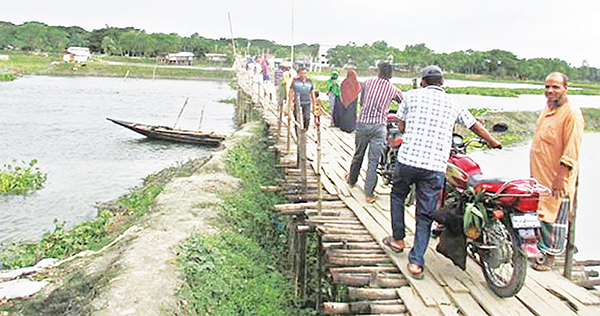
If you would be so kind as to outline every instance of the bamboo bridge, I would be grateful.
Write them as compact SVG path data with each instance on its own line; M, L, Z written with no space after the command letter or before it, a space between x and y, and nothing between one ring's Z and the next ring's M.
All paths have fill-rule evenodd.
M488 289L481 269L478 264L469 258L466 271L454 266L451 261L435 251L437 240L432 238L426 256L425 278L419 281L407 276L407 253L396 254L382 244L381 239L391 234L390 211L390 188L379 184L375 191L380 197L374 204L366 204L363 192L366 162L356 187L350 188L344 180L354 152L354 135L330 127L330 120L322 115L320 129L312 122L308 132L295 134L293 115L288 115L287 105L278 105L275 89L272 83L255 80L243 68L236 71L238 86L238 120L244 121L250 107L259 110L268 126L274 149L279 155L278 165L284 169L285 178L277 188L263 188L283 191L289 203L275 206L275 212L291 216L295 219L290 227L294 234L291 242L297 295L306 294L307 273L306 262L306 233L315 232L321 256L316 269L318 287L321 279L328 278L332 284L343 287L345 294L337 302L315 302L317 308L322 314L351 315L432 315L501 316L600 315L600 297L564 277L555 271L542 273L528 268L525 286L514 298L499 298ZM415 222L414 207L407 207L407 246L411 245Z

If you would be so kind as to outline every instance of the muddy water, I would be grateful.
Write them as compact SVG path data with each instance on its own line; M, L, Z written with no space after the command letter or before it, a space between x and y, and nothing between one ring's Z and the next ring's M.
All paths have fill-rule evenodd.
M128 192L131 187L138 186L147 175L181 162L208 156L211 151L201 147L153 141L149 141L140 135L107 121L107 117L149 124L172 126L177 122L177 128L211 130L230 135L235 129L233 120L234 108L232 104L217 102L224 99L235 98L235 93L226 82L167 80L126 80L115 78L27 76L12 82L0 82L0 164L13 164L12 159L28 161L37 158L39 168L49 176L45 188L27 197L0 196L0 242L37 238L44 232L54 228L53 219L73 224L96 217L95 203L111 200ZM177 118L187 98L187 103L179 120Z

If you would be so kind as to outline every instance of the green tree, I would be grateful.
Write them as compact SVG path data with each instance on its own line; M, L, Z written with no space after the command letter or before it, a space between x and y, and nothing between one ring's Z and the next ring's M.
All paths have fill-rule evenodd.
M434 51L426 47L424 43L414 45L406 45L404 52L405 60L413 69L417 69L433 63L435 56Z
M169 34L159 33L154 33L149 36L155 44L154 51L159 54L172 53L177 52L182 50L182 42L183 44L182 38L178 35L174 33Z

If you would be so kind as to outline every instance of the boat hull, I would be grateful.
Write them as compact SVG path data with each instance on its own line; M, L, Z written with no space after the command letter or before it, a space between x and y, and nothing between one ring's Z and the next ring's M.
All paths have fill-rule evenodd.
M173 142L215 147L219 146L226 137L220 134L186 130L176 129L164 126L159 126L149 125L107 118L107 120L136 132L149 138Z

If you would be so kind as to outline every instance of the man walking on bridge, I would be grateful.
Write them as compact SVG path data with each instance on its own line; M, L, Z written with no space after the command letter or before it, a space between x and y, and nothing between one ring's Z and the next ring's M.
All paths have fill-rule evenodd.
M357 124L355 138L355 152L352 161L349 173L346 180L351 187L356 184L367 148L369 146L368 161L368 166L364 190L366 198L366 202L371 203L375 201L377 197L373 192L377 183L377 167L384 152L386 132L387 116L389 110L389 106L393 100L400 103L403 98L401 90L396 87L389 81L392 76L392 68L390 64L386 63L380 63L378 77L367 80L364 84L361 91L361 109Z
M414 89L405 93L405 98L397 114L399 120L398 129L404 131L402 144L399 149L398 159L394 167L393 184L391 195L391 212L393 236L387 237L382 241L395 252L400 252L404 249L405 227L404 217L405 211L404 201L408 194L412 184L416 184L416 226L414 244L408 256L408 269L413 278L419 279L423 277L424 257L430 238L433 212L437 208L439 195L444 183L447 161L450 153L452 136L455 122L459 122L487 141L490 148L502 147L500 143L492 136L482 123L478 122L468 110L445 92L442 87L444 80L442 70L437 66L433 65L423 68L421 74L421 89Z

